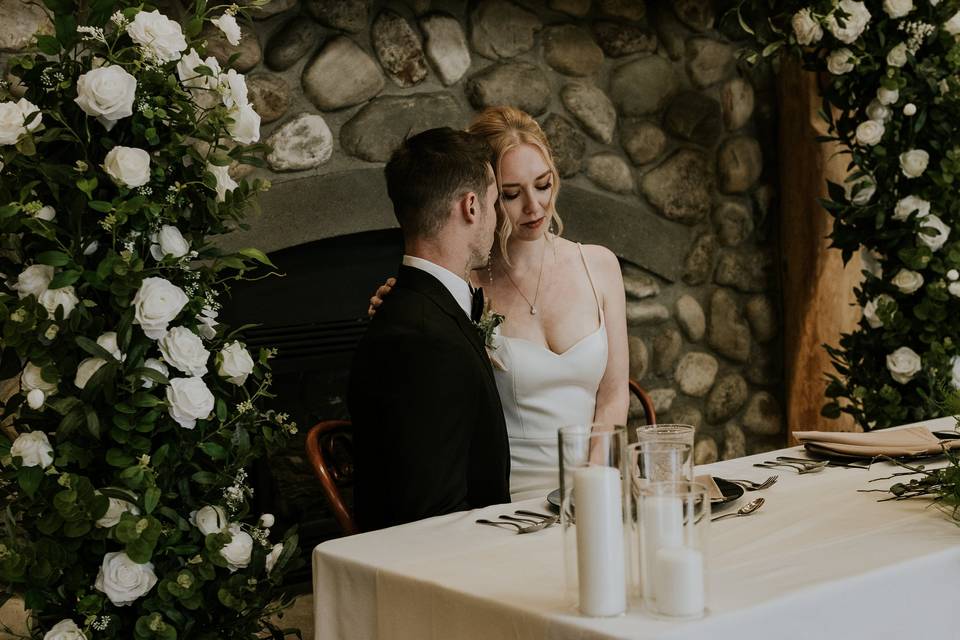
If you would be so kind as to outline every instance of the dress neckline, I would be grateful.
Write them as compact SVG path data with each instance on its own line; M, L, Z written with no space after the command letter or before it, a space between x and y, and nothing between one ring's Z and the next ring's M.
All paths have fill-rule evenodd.
M558 353L553 350L547 345L541 344L525 338L508 336L500 334L500 338L509 340L520 341L528 344L533 347L538 348L556 357L564 357L592 337L605 329L605 324L601 315L600 326L595 330L589 333L578 340L572 345L562 352Z

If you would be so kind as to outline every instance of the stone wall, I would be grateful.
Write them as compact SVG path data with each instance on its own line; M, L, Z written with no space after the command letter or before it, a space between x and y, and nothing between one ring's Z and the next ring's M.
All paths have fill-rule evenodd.
M718 10L710 0L521 0L372 2L367 0L271 0L245 28L241 46L233 48L214 32L209 34L209 50L223 62L238 53L235 66L246 75L252 100L263 119L262 137L273 147L265 174L275 184L250 232L226 240L226 244L255 244L270 251L327 235L394 225L379 170L394 146L407 135L436 125L464 126L476 111L488 105L513 104L537 117L551 141L564 185L559 206L573 239L607 244L623 258L630 330L631 374L652 394L660 419L698 425L697 462L704 462L782 446L786 439L781 407L782 370L773 175L773 93L768 79L738 69L734 45L717 29ZM0 51L23 46L16 19L0 24ZM20 0L0 0L5 12L16 11ZM351 210L352 194L364 205Z

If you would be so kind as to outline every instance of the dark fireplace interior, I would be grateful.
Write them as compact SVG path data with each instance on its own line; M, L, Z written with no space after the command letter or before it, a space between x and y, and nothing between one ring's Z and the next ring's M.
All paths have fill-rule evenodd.
M300 545L307 565L290 579L295 583L309 583L309 552L316 544L341 534L304 454L304 437L311 426L320 420L349 418L346 403L350 365L354 351L367 326L367 308L370 295L388 276L395 275L402 255L402 238L398 228L337 236L274 252L270 257L282 275L235 283L222 313L223 321L233 326L257 324L243 333L252 352L264 346L279 349L272 363L274 378L272 408L289 413L300 429L283 451L260 463L255 470L255 509L276 515L278 532L299 524ZM353 502L349 487L343 492L348 505Z

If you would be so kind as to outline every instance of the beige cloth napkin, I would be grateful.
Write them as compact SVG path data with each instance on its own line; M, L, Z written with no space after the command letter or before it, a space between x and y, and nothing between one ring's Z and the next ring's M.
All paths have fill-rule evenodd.
M937 453L941 451L941 441L926 428L918 426L901 429L885 430L862 433L809 431L794 432L793 435L802 443L812 443L823 449L842 454L867 457L880 456L906 456ZM943 442L949 448L960 447L960 440L951 440Z
M694 482L702 484L707 487L709 498L710 496L711 501L722 500L724 496L722 492L711 475L701 475L695 477Z

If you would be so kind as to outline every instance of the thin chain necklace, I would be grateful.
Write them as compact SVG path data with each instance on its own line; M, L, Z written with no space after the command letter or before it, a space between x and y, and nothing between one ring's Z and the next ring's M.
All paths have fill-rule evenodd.
M510 275L508 268L504 268L504 272L511 283L530 308L530 315L537 315L536 303L539 295L542 277L545 256L546 244L546 237L544 237L543 243L543 247L541 255L541 260L537 283L535 293L532 301L528 298L525 295Z

